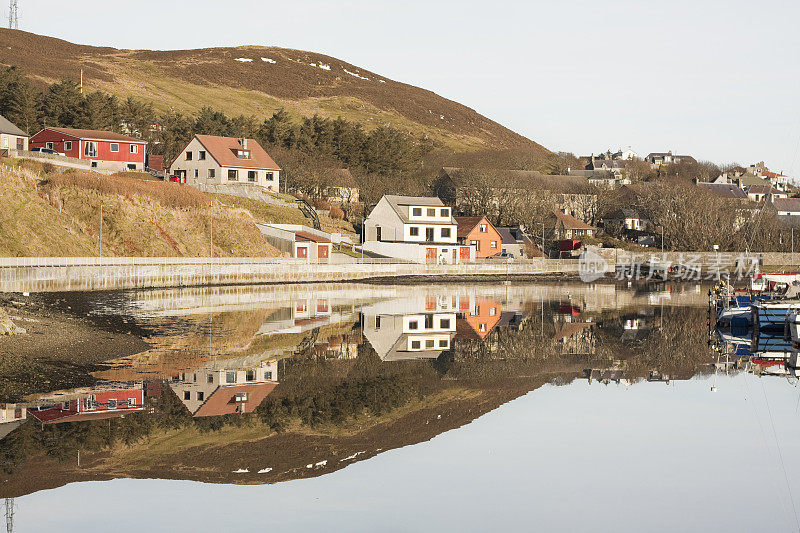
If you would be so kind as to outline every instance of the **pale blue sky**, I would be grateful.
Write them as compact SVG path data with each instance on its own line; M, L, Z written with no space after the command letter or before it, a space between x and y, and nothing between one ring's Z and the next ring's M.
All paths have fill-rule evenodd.
M796 177L800 172L800 108L796 100L800 87L800 32L796 32L800 2L768 0L755 3L740 0L647 2L639 0L492 1L378 0L234 2L199 0L113 2L90 0L67 4L50 0L20 0L20 29L81 43L129 48L172 49L248 44L281 46L325 53L397 80L423 87L469 106L551 149L585 154L630 145L639 153L672 150L719 162L737 161L744 164L765 160L770 167Z

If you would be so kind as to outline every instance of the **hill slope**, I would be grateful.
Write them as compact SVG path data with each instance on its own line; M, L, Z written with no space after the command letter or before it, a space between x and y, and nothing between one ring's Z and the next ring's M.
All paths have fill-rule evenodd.
M124 97L133 96L152 103L160 112L170 108L184 112L194 112L206 104L231 115L244 115L265 118L281 107L297 116L318 114L332 119L338 116L365 124L367 128L389 125L418 134L425 134L442 145L458 151L486 148L529 149L542 155L550 155L543 147L464 106L423 89L391 80L335 58L316 53L280 48L255 46L174 51L121 50L73 44L62 40L10 29L0 29L0 64L21 66L29 77L41 83L52 83L64 78L77 80L83 68L85 88L90 91L99 90Z

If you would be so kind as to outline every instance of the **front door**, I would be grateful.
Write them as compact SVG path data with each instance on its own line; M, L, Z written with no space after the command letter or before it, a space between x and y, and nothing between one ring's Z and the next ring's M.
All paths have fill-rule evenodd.
M427 248L426 251L426 262L430 264L435 264L437 261L437 249L435 248Z
M452 251L453 264L457 264L458 263L457 254L457 249L454 248Z
M426 242L434 242L434 228L432 228L428 227L427 229L426 227Z
M462 262L467 261L469 261L470 255L470 249L471 248L464 246L460 248L461 252L461 260Z

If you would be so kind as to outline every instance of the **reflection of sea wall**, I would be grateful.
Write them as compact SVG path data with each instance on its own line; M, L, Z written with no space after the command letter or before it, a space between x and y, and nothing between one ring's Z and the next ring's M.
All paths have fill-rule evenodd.
M295 300L313 298L325 298L331 300L360 301L383 298L390 298L396 296L396 289L387 286L358 284L333 283L331 284L309 284L203 287L140 291L128 291L112 299L105 295L89 295L93 308L102 313L115 314L129 314L141 317L158 317L202 314L260 309Z

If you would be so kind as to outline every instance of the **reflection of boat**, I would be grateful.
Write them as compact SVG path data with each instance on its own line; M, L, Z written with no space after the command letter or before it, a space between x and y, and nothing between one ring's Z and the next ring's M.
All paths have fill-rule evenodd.
M792 351L792 345L791 340L785 338L782 331L760 331L753 338L751 347L751 351L759 357L766 358L779 358L783 361Z
M751 305L754 325L761 329L779 329L783 332L787 315L790 309L800 306L800 300L796 299L788 299L786 300L777 300L757 301Z
M722 325L731 326L751 326L753 322L751 307L756 300L755 296L739 295L731 298L726 305L720 308L717 314L717 322Z

